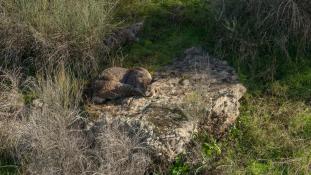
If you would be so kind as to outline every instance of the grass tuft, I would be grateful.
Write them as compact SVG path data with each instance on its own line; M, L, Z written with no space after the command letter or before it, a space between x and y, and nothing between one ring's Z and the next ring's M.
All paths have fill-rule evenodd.
M94 0L87 1L79 0L71 0L67 1L61 0L23 0L19 1L11 0L1 1L0 26L0 36L1 40L0 49L0 53L3 58L1 64L11 65L22 67L27 74L34 75L39 71L44 71L47 69L53 70L56 65L64 63L78 74L91 76L98 68L98 60L104 60L108 58L99 51L104 47L102 42L105 36L111 32L115 28L117 23L113 22L114 10L119 1L106 0L102 1Z

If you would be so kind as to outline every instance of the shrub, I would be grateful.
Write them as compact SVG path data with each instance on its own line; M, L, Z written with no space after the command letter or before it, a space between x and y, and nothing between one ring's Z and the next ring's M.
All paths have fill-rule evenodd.
M240 68L248 71L252 79L268 81L274 80L287 73L296 71L298 66L301 69L302 65L306 65L305 57L310 53L311 21L311 15L310 11L311 5L309 1L283 0L252 0L248 1L242 0L235 1L229 0L219 1L213 1L213 6L218 22L215 38L217 52L226 57L232 60L238 65L248 65Z

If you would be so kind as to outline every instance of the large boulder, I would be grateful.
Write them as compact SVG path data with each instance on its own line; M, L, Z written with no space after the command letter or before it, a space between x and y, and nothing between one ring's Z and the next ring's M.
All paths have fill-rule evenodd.
M119 130L130 136L140 137L139 142L145 147L152 151L156 157L162 157L169 160L173 160L177 155L185 150L193 135L203 130L217 137L221 137L232 123L234 123L239 115L239 99L243 96L246 91L245 87L239 83L238 78L233 68L228 65L227 62L211 57L199 48L191 48L186 50L183 56L173 61L171 65L166 66L154 73L153 77L155 81L152 84L152 88L155 92L153 96L148 98L138 98L132 97L109 102L101 105L89 104L88 111L98 119L109 125L118 125Z

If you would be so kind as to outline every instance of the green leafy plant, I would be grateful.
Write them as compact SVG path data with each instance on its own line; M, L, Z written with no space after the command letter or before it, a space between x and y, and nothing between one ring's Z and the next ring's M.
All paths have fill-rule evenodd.
M211 140L210 142L203 143L203 147L202 145L203 149L204 157L208 159L214 156L220 155L221 153L221 149L219 145L217 144L215 140Z
M191 170L190 169L189 165L188 165L183 161L182 156L178 156L175 161L175 162L172 166L170 170L170 174L173 175L182 175L189 174L187 173Z

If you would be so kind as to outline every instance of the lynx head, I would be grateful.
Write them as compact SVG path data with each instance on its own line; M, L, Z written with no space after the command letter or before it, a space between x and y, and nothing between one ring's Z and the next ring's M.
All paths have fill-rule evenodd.
M128 77L127 76L125 84L130 84L134 86L135 88L140 89L145 95L150 88L149 87L152 81L152 77L150 73L145 69L141 67L136 68L130 69Z

